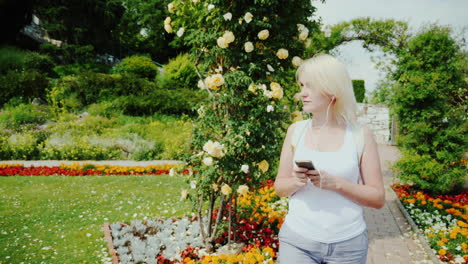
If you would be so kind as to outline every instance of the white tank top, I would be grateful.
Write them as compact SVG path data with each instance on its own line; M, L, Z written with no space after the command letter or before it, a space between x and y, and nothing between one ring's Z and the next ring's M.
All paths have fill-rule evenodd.
M327 190L318 189L309 180L307 185L299 190L290 197L289 204L289 209L284 224L292 231L310 240L325 243L332 243L344 241L360 234L366 229L366 225L363 215L363 210L360 205L336 192ZM351 127L348 124L343 143L340 149L335 152L320 152L309 148L304 141L306 130L302 134L296 146L296 150L294 156L294 160L312 160L317 170L324 171L353 183L358 183L360 175L357 152L352 133ZM308 129L311 123L307 122Z

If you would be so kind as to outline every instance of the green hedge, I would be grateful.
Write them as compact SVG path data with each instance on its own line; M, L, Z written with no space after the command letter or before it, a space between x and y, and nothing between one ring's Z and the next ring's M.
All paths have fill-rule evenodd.
M363 103L365 98L365 84L364 80L352 80L353 87L355 96L358 103Z
M181 89L198 89L197 85L198 79L194 64L190 59L189 54L181 54L175 58L170 60L168 64L164 65L164 72L158 82L164 89L172 90Z

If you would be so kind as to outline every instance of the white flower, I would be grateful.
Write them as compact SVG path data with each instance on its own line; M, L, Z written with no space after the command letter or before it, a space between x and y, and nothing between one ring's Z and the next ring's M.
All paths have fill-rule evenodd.
M288 50L287 50L283 48L282 48L278 50L276 54L279 59L286 59L289 55Z
M203 89L205 88L205 84L204 84L203 80L199 80L197 84L198 88Z
M239 195L243 195L248 193L249 189L248 186L244 185L240 185L238 188L237 192Z
M247 53L249 53L253 51L254 50L254 46L252 42L248 41L250 42L246 42L244 45L244 48Z
M215 8L216 7L212 4L209 4L208 6L208 10L211 10Z
M229 19L229 22L232 18L232 13L229 12L223 15L223 16L226 21L228 21Z
M274 107L272 105L268 105L266 111L268 112L270 112L274 111Z
M309 30L307 29L302 30L299 34L299 38L301 41L305 41L307 39L309 32Z
M215 182L214 184L213 182L212 187L215 192L218 191L219 187Z
M224 79L222 75L220 74L215 74L211 76L209 76L207 77L204 82L208 88L216 91L219 90L219 86L223 85L224 83Z
M164 22L165 25L168 24L172 23L171 22L171 17L166 17L165 21Z
M447 123L448 122L448 118L446 117L444 117L442 121L443 123Z
M269 36L269 31L266 29L261 31L258 34L258 38L262 40L266 40Z
M226 40L228 44L232 43L235 39L235 38L234 34L230 31L225 31L222 37Z
M218 142L214 142L210 140L203 146L203 150L207 152L210 155L216 158L220 158L224 156L226 154L223 152L224 146Z
M186 199L188 195L188 191L185 189L184 188L181 192L181 199L179 200L185 200Z
M270 86L272 93L272 97L276 99L281 99L283 96L283 90L280 84L275 82L271 82L270 85Z
M192 0L193 3L197 3L201 0Z
M207 157L203 159L203 163L207 166L211 166L213 163L213 158L211 157Z
M217 45L221 48L227 48L229 45L228 41L223 37L219 37L217 40Z
M169 24L165 24L164 26L164 30L165 29L167 33L172 33L173 31L172 26Z
M299 67L302 63L302 59L299 57L298 56L294 56L292 60L292 64L296 67Z
M268 71L273 72L275 71L273 67L271 65L267 64L267 67Z
M176 175L175 174L175 172L174 168L171 168L169 171L169 175L172 176Z
M249 165L244 164L244 165L241 166L241 171L247 174L249 171Z
M192 189L196 189L196 185L197 187L196 183L198 183L194 180L190 182L190 188Z
M168 9L169 13L174 13L174 10L175 8L173 3L169 3L168 5Z
M265 94L263 95L269 98L272 98L273 96L272 91L268 90L264 90L263 94Z
M147 37L148 35L148 30L146 28L142 28L140 31L140 35L143 37Z
M307 28L302 24L297 24L297 28L300 33L302 31Z
M176 34L177 34L178 37L181 37L184 33L185 29L183 27L179 28L179 29Z
M250 12L246 12L248 13L245 13L244 18L244 20L248 23L250 23L252 20L253 16Z
M232 191L231 187L229 185L225 184L221 187L221 193L225 195L225 196L229 195Z

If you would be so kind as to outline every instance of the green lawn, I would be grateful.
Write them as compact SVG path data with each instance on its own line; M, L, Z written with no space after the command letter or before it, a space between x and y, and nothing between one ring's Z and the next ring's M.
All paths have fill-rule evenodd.
M178 177L147 175L148 176L85 176L81 177L61 176L28 176L0 177L0 263L103 263L109 256L106 243L101 229L104 222L124 222L129 223L134 219L178 217L190 214L192 208L190 201L180 201L180 192L182 188L189 188L182 177Z

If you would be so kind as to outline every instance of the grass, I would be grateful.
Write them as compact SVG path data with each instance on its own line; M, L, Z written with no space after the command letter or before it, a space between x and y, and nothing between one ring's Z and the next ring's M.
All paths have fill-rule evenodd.
M129 223L134 219L142 219L180 217L189 214L192 208L189 201L179 201L181 188L189 188L182 177L177 177L146 175L147 176L89 176L81 177L59 176L24 176L0 177L0 263L102 263L109 259L109 254L102 230L103 223L108 222L112 223L121 222Z

